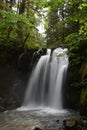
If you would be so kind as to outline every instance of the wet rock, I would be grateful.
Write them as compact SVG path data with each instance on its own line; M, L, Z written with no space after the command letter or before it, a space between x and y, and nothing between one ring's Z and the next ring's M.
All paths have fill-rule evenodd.
M65 130L82 130L80 124L78 124L78 121L74 119L70 119L68 120L64 120L63 123Z
M71 127L75 126L77 122L75 120L71 119L66 121L66 125L67 127Z
M43 130L41 128L37 127L33 130Z
M66 125L66 120L63 120L63 125Z
M34 126L34 128L33 126L31 130L44 130L40 127L42 126Z
M56 120L56 123L59 123L59 120Z

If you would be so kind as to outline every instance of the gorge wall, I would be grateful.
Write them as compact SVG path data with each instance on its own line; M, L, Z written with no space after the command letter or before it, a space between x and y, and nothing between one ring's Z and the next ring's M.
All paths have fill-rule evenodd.
M30 63L31 63L32 57L34 52L38 50L36 49L37 50L33 49L29 49L25 51L23 48L19 48L3 46L0 46L0 111L3 111L8 109L12 109L17 107L20 106L20 105L22 101L24 96L24 92L26 88L27 81L29 76L29 73L31 69L30 68L32 67Z
M38 49L26 49L26 50L22 48L9 47L5 46L0 46L0 110L1 112L7 110L16 108L20 106L23 100L27 82L29 77L29 75L31 71L33 66L37 61L37 59L41 56L35 55L35 58L33 59L33 63L32 61L31 63L34 52L38 51ZM66 86L65 87L63 95L64 95L64 107L72 109L80 109L80 99L81 91L82 89L78 87L74 87L74 82L79 82L81 78L81 74L80 76L79 71L80 66L73 67L69 66L68 73L67 81L68 81ZM46 53L46 49L42 49L44 50L42 54Z

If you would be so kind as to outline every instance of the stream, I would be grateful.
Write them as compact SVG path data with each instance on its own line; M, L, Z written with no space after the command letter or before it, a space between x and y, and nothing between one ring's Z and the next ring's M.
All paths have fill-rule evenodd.
M6 111L2 113L0 113L0 130L40 130L40 129L42 130L64 130L64 128L63 121L66 120L71 120L75 119L79 117L79 115L73 111L61 110L60 111L50 110L49 108L45 109L37 108L39 109L33 109L24 111L22 110L18 110L20 109L10 111ZM35 129L36 128L41 128L39 129Z

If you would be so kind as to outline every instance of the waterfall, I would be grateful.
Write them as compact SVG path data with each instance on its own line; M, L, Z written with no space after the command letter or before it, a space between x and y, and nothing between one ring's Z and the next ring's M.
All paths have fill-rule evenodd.
M48 107L60 110L61 109L63 109L62 88L63 88L65 84L65 80L64 80L67 72L68 62L68 58L66 53L67 51L67 49L57 48L52 52L52 56L50 56L51 54L51 50L49 49L47 50L47 54L41 57L38 62L31 75L28 83L27 88L22 106L29 108L32 107L36 107L40 106L44 107Z

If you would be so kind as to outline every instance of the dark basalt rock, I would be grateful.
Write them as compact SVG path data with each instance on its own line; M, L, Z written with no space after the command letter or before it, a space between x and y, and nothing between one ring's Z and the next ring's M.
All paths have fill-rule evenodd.
M32 130L43 130L41 128L37 127L36 127Z
M5 111L9 109L13 109L20 106L21 104L22 103L26 88L29 77L30 74L34 65L35 64L36 64L38 58L42 55L46 54L46 49L42 49L38 50L38 48L34 49L28 48L30 49L20 48L20 47L18 48L14 46L6 46L2 45L4 46L0 46L0 112L3 111ZM39 57L37 58L36 56L35 61L31 62L33 57L34 52L38 52L39 53Z

